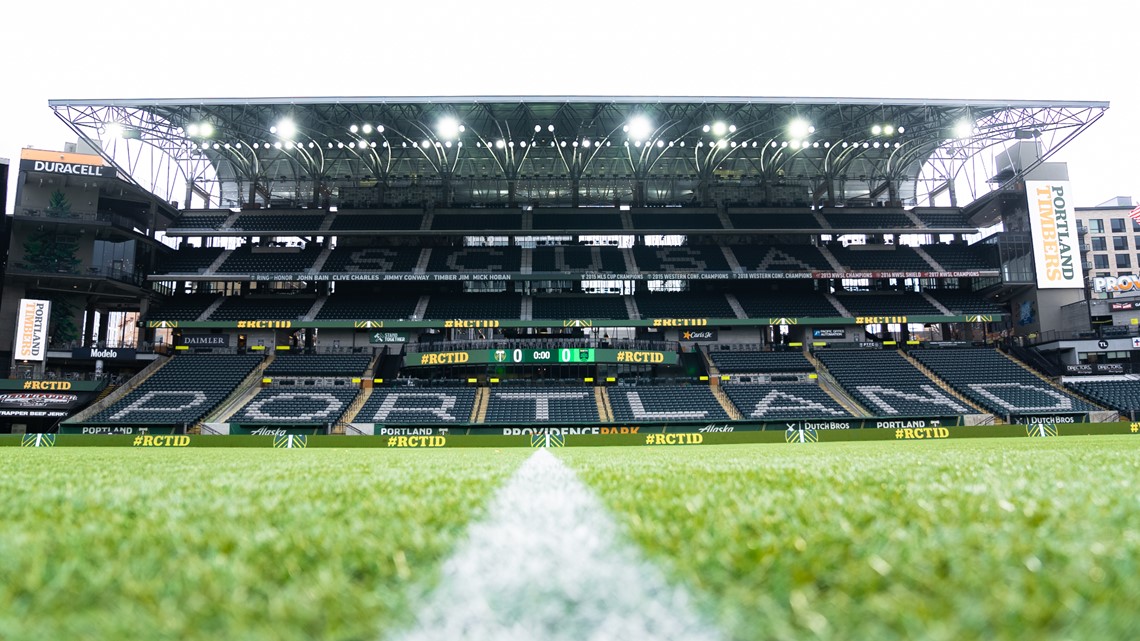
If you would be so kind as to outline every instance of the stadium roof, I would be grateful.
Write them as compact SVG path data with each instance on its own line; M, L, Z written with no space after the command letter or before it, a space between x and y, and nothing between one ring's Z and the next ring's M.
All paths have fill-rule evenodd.
M49 103L57 115L126 174L168 200L179 200L186 185L216 208L279 199L312 204L362 201L483 205L532 204L564 206L595 203L787 205L812 204L928 204L941 193L952 194L963 204L995 187L985 182L998 174L1001 153L1014 143L1036 142L1042 162L1103 115L1108 102L836 98L580 96L461 96L453 97L382 97L53 100Z

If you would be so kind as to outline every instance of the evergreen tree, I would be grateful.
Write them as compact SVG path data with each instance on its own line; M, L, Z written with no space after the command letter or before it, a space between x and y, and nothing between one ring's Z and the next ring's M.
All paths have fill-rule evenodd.
M80 336L80 330L77 326L74 319L76 308L61 298L52 298L51 315L49 325L49 330L52 342L58 345L78 340Z
M70 214L71 206L63 191L57 190L52 192L46 212L52 215L65 215Z
M79 248L77 236L57 233L49 230L41 230L31 234L23 244L24 254L23 261L18 265L25 269L41 272L56 273L77 273L80 260L76 255Z

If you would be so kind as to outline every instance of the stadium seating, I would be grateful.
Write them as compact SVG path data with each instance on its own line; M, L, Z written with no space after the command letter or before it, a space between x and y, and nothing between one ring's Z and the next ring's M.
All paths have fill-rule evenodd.
M735 314L723 294L701 293L640 293L635 296L636 305L642 318L736 318Z
M204 248L183 248L168 256L164 257L156 269L156 273L177 274L198 274L204 272L225 250L220 247L206 247Z
M138 387L110 407L99 412L88 421L93 424L128 424L171 425L192 424L204 417L232 392L237 385L251 372L262 359L260 355L211 355L181 354L174 357Z
M638 210L631 212L630 217L635 230L677 230L702 229L722 229L719 217L714 213L695 212L687 213L677 213L678 210L664 208L657 210Z
M730 211L728 215L730 221L735 229L821 229L820 225L814 216L806 212L798 214L748 213L734 213Z
M366 213L347 213L342 211L338 213L330 226L330 231L370 231L375 232L390 231L409 231L421 229L423 220L423 215L419 213L374 212Z
M823 217L832 228L838 230L851 229L868 230L887 229L902 229L915 228L915 224L906 214L899 212L884 212L869 208L853 208L849 211L824 213Z
M1027 370L993 349L977 348L933 349L912 350L911 355L962 394L976 403L999 415L1080 412L1097 411L1095 406L1051 386Z
M165 300L155 309L150 310L147 320L194 321L219 297L214 294L192 294L190 295L180 295Z
M1099 404L1124 413L1130 418L1135 420L1140 412L1140 380L1129 379L1121 380L1073 381L1065 383L1067 387L1083 396L1091 399Z
M941 311L932 305L920 295L915 293L857 293L837 294L835 298L854 316L913 315L942 315Z
M312 376L354 376L359 377L367 368L371 360L371 356L367 354L298 354L287 353L277 355L273 362L265 369L266 376L287 375Z
M933 267L911 247L905 246L854 246L858 247L876 247L872 249L861 249L833 245L828 248L841 265L850 270L855 271L933 271Z
M840 313L823 294L811 292L737 292L735 296L749 318L754 318L839 317Z
M973 413L971 408L941 388L916 368L898 352L893 350L823 350L815 354L841 386L864 407L879 416L936 417Z
M721 249L716 246L650 246L638 245L632 249L638 269L642 272L663 272L668 273L683 272L728 271L730 268Z
M568 319L628 319L628 312L624 297L608 295L583 295L581 296L534 296L532 307L532 318L539 319L561 320Z
M923 245L923 248L936 262L949 271L991 271L999 269L997 263L988 258L988 247L974 247L961 244L956 245L944 244Z
M432 249L427 269L431 272L458 272L473 271L518 272L521 268L521 248L513 246L497 247L436 247Z
M560 246L558 247L537 247L532 252L532 271L537 272L596 272L625 273L626 267L621 250L615 247L601 246Z
M297 320L307 313L314 303L314 299L296 298L285 296L276 296L265 298L258 298L248 297L244 298L232 297L227 298L210 316L210 320L223 321L254 320Z
M949 209L941 210L919 208L915 208L912 212L916 217L930 228L939 229L964 229L971 228L964 215L959 211Z
M776 373L813 372L814 368L801 351L766 352L752 351L710 351L709 355L713 363L721 373Z
M703 386L663 385L653 386L621 386L609 388L608 393L615 421L683 421L728 420L729 417L708 387Z
M215 230L221 227L224 222L228 218L228 214L184 214L171 224L171 228L184 229L200 229Z
M469 422L476 395L475 387L424 387L399 386L395 387L376 387L355 418L356 421L386 424L464 423Z
M363 272L408 273L413 271L419 260L421 252L420 247L357 247L347 246L332 250L321 269L321 273L346 273Z
M330 296L315 316L315 320L356 320L407 319L412 316L420 298L419 294L396 294L382 293L364 297L342 294Z
M795 383L765 384L727 384L722 387L732 403L741 413L745 419L762 420L801 419L823 419L849 417L850 413L843 408L815 383Z
M533 229L539 231L569 230L576 231L619 231L623 229L620 212L615 209L577 209L563 212L535 211L533 215Z
M732 245L731 249L739 264L747 271L835 271L817 247L809 245Z
M497 386L490 390L485 423L575 422L598 421L599 416L593 388L585 386Z
M926 290L931 296L954 314L997 314L1008 313L1008 309L1002 305L991 302L974 293L957 290Z
M294 231L303 232L308 231L315 232L320 229L324 219L325 213L303 213L289 212L287 213L247 213L239 215L233 224L233 229L251 232L290 232Z
M230 418L231 422L247 425L264 425L329 424L337 422L361 390L355 386L346 385L335 387L303 386L276 386L264 388Z
M444 319L516 319L520 317L522 296L512 294L472 293L459 295L443 294L433 294L430 298L424 317L431 320Z
M502 230L506 231L521 230L522 226L522 215L520 211L481 210L473 213L447 213L437 212L432 215L431 229L437 231L478 230Z
M249 244L236 248L218 269L218 273L239 274L247 274L302 273L311 267L322 250L317 244L310 244L302 249L287 247L258 249L256 252Z

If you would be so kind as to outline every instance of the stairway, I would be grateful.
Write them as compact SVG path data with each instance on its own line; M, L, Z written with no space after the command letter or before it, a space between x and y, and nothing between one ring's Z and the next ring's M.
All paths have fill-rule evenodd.
M305 321L312 321L327 302L329 296L322 296L317 299L306 314L301 319Z
M226 299L224 296L219 296L194 320L199 321L207 320L210 316L215 311L223 304Z
M1053 388L1069 396L1075 396L1072 392L1060 384L1011 355L999 350L995 351L1019 366ZM1115 411L1100 404L1088 399L1084 399L1090 404L1095 406L1104 411Z
M470 423L484 423L486 418L487 411L489 403L490 391L488 387L479 387L477 390L475 400L469 420Z
M416 265L413 269L413 273L418 274L425 274L427 271L427 267L429 263L432 249L430 247L426 247L421 250L421 253Z
M960 402L973 409L980 414L990 415L990 412L981 407L960 393L940 378L931 370L924 366L923 364L903 350L899 350L899 354L908 362L917 369L925 376L936 384L944 391ZM994 424L998 424L1002 422L1000 418L995 416L994 419Z
M729 292L725 294L726 300L738 319L747 319L748 317L745 311L734 293Z
M205 423L225 423L258 393L262 389L261 380L267 367L275 358L275 354L271 353L255 367L253 371L242 380L229 395L218 404L217 408L198 421L198 425Z
M924 260L930 265L933 271L948 271L940 264L921 247L919 246L913 246L912 249Z
M604 423L613 423L613 413L609 403L608 395L604 387L600 386L595 386L594 391L595 399L599 416L599 420Z
M641 317L633 296L623 296L623 301L625 304L628 316L632 320L639 320Z
M363 386L358 394L343 414L339 422L342 423L349 423L353 422L358 414L372 394L373 388L370 384L367 386Z
M923 291L919 293L925 300L945 315L953 315L951 311L933 297L927 291Z
M326 245L322 250L313 264L307 271L309 274L318 274L322 271L324 266L332 251L332 246Z
M234 250L232 249L226 249L209 265L203 273L208 274L215 274L220 267L232 254Z
M817 248L827 261L834 271L839 272L847 271L844 268L826 246L821 244Z
M846 309L834 295L829 293L825 293L824 296L840 314L842 317L849 318L854 318L850 311Z
M873 416L873 413L861 406L854 398L850 397L834 377L829 373L824 365L809 351L803 351L804 355L817 371L817 381L821 389L826 393L842 407L854 416L859 417Z
M169 360L169 357L160 356L128 381L109 392L105 389L98 399L73 416L63 421L64 424L80 423L86 420L113 405L148 379Z
M423 320L427 309L430 295L424 294L419 299L414 311L414 319Z
M710 377L710 389L717 400L728 415L733 420L743 420L744 416L731 402L727 395L719 384L719 379L714 379Z

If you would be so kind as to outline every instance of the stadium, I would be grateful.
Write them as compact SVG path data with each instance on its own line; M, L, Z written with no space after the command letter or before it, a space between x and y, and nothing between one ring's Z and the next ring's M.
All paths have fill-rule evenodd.
M1081 210L1072 200L1066 165L1050 158L1104 115L1109 103L953 100L485 96L416 98L55 100L49 106L79 140L64 150L22 150L15 210L5 217L0 344L9 367L0 412L0 446L16 475L4 481L14 496L32 478L57 489L6 509L3 520L43 527L37 505L70 524L90 506L108 519L101 532L13 537L6 594L25 616L0 616L0 638L111 636L158 638L975 638L1127 638L1134 629L1124 596L1136 588L1137 522L1134 492L1140 340L1129 277L1094 259L1109 234L1140 234L1130 202ZM134 549L121 569L101 564ZM209 615L211 604L234 601L224 615ZM81 550L77 567L52 561ZM73 578L77 595L49 586ZM144 501L155 514L127 516Z

